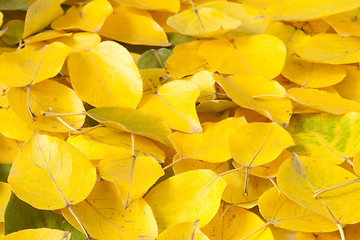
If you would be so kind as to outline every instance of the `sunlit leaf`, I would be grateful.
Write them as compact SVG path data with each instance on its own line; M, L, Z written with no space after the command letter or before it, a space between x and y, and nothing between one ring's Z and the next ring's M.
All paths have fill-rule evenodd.
M142 198L132 204L126 209L116 188L113 184L105 181L99 181L95 186L93 190L85 201L72 206L73 210L81 222L92 237L98 239L107 239L111 240L124 239L136 239L141 238L145 240L154 239L157 235L157 229L156 222L150 207ZM79 224L66 207L62 212L65 218L74 226L81 230Z
M127 50L118 43L110 41L106 41L101 43L92 49L88 50L84 50L73 54L69 57L68 65L72 86L79 97L83 100L96 107L111 106L136 107L142 95L142 81L138 70L133 59Z
M162 182L155 187L146 195L145 199L153 210L160 231L164 230L170 226L177 223L200 220L199 225L200 228L206 225L213 217L217 211L220 203L222 193L226 185L226 182L214 172L210 170L193 170L173 176Z
M9 138L6 137L1 134L0 135L0 163L13 163L14 160L17 155L20 148L20 144L16 142L16 140Z
M261 76L254 76L233 75L224 78L219 76L215 79L221 86L229 97L237 104L242 107L248 108L254 110L263 115L271 120L275 121L284 126L288 125L292 111L292 106L290 100L283 97L286 93L285 89L277 82L269 80ZM265 99L259 98L255 98L255 96L265 96ZM270 98L266 98L269 94Z
M11 195L11 188L9 184L4 182L0 182L0 222L4 222L4 219L5 209L7 205Z
M94 0L85 5L77 6L75 5L68 9L65 15L61 16L52 22L51 27L56 30L77 29L93 32L98 32L106 19L113 11L111 4L106 0Z
M132 145L131 134L121 131L114 129L102 127L101 128L97 128L87 131L80 135L70 137L66 140L78 149L86 156L90 159L101 159L105 157L111 153L123 152L123 148L131 149ZM138 154L155 157L159 162L163 162L165 155L163 151L149 139L141 136L136 135L134 143L135 151Z
M70 36L64 36L60 38L57 38L56 41L61 42L72 48L75 52L87 49L96 47L101 41L101 37L96 33L86 32L77 32L79 33L75 33Z
M142 101L139 106L140 109L145 110L151 113L156 117L163 121L173 129L189 133L196 133L203 132L197 116L195 105L196 100L200 93L198 86L193 83L183 80L176 80L163 85L153 94L146 96Z
M112 14L106 19L104 24L100 30L99 34L108 38L118 41L134 44L157 46L169 46L168 40L164 31L158 23L153 20L151 16L147 11L121 5L115 9L113 14Z
M51 113L52 111L56 113L80 113L84 111L83 105L80 99L76 95L74 91L66 86L52 80L47 80L32 86L27 91L27 87L19 88L11 88L7 95L11 109L15 112L18 117L32 128L53 132L66 132L73 131L73 129L81 128L86 117L82 115L68 115L56 117L57 116L44 116L43 113L46 112Z
M348 1L340 0L319 0L315 2L306 0L307 1L299 0L284 0L282 1L272 1L273 3L266 7L262 14L267 18L292 21L297 20L307 20L320 18L350 10L356 8L360 6L360 2L358 1L346 0Z
M323 216L315 213L312 211L296 203L288 198L284 194L280 194L276 188L271 188L262 195L259 200L259 209L263 217L274 225L283 228L295 231L312 232L329 232L338 230L338 228L334 222Z
M244 118L228 118L228 119L215 123L208 122L203 124L203 133L188 134L186 133L176 132L170 135L169 138L176 150L179 157L184 158L192 158L214 163L219 162L223 162L231 159L231 156L229 148L229 136L235 131L239 128L247 125Z
M201 91L199 96L197 100L198 102L202 102L210 100L214 100L216 97L215 80L213 76L213 73L208 71L199 71L198 73L194 74L190 80L191 82L195 83L199 87Z
M129 0L116 0L116 2L117 2L132 6L136 8L151 10L158 10L174 12L175 13L179 11L180 7L180 1L178 0Z
M348 65L350 66L345 66L346 72L346 76L343 81L342 81L336 85L334 87L342 97L360 102L360 93L359 89L360 83L360 69L356 66L352 66Z
M122 149L124 150L115 154L111 154L107 156L99 162L99 170L102 177L103 178L115 184L119 192L121 199L126 207L127 207L136 200L142 197L148 190L164 173L159 163L153 158L149 156L133 156L133 152L129 149Z
M297 57L304 60L312 62L324 63L335 64L341 64L354 63L358 62L360 56L359 47L360 43L360 39L356 37L347 37L343 38L337 34L331 33L325 33L313 36L308 40L295 49L295 53Z
M262 239L273 240L274 238L272 234L270 229L264 225L265 223L256 214L237 206L230 206L222 203L217 213L210 223L202 229L205 234L211 239L216 240L226 240L247 239L251 240Z
M180 161L180 157L176 154L174 157L173 162L174 163L173 168L174 173L177 174L197 169L209 169L219 174L224 172L228 170L229 166L228 162L216 163L207 162L195 159L189 158L181 159Z
M280 74L285 62L286 52L286 48L283 42L279 38L266 34L261 34L248 37L236 37L230 40L226 38L222 38L214 40L205 41L199 48L199 54L203 56L209 63L210 67L223 74L261 75L270 79L275 77Z
M200 230L198 226L199 222L195 221L196 222L186 222L173 225L161 233L156 239L157 240L179 239L205 240L209 240L209 238Z
M17 156L10 172L8 180L13 191L19 198L37 208L42 209L58 209L80 202L86 198L94 186L96 178L95 168L91 164L89 160L78 150L63 140L45 135L40 135L36 133L21 149Z
M0 82L3 84L16 87L20 87L37 83L46 79L53 77L59 73L63 64L71 49L62 43L56 42L49 45L39 48L30 45L18 51L12 52L6 52L0 55Z
M27 229L12 233L0 238L2 240L11 240L28 239L32 239L51 240L66 240L70 239L71 235L71 231L65 231L54 229L44 228L41 228L37 229Z
M23 39L24 42L28 44L31 43L36 43L44 41L46 41L59 38L62 37L68 37L73 35L73 33L68 33L64 31L50 30L45 30L27 38Z

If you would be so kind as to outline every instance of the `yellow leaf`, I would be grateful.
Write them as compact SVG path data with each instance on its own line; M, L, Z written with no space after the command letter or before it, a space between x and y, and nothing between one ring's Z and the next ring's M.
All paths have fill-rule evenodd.
M68 115L56 117L57 116L46 116L42 114L45 112L51 113L53 111L56 113L80 113L85 111L82 103L73 90L64 85L52 80L47 80L32 86L28 90L27 87L19 88L11 88L7 94L10 106L17 116L32 128L53 132L69 132L82 127L85 119L85 115ZM27 95L27 90L29 94L29 98Z
M13 111L11 107L7 107L9 108L0 108L0 133L7 137L23 141L27 141L33 135L34 131L35 130L26 123Z
M198 73L194 74L190 80L191 82L195 83L199 87L201 91L199 96L197 100L198 102L202 102L208 100L213 100L216 98L215 81L214 76L213 78L213 73L208 71L199 71Z
M180 33L188 35L192 35L196 36L207 37L219 35L236 28L241 25L241 21L238 17L243 11L241 4L233 2L216 2L216 4L211 2L198 5L196 7L187 9L178 14L168 17L167 24L175 29Z
M120 197L126 208L132 203L143 196L148 190L160 177L164 175L164 171L158 162L153 158L149 156L139 156L133 155L132 149L122 149L122 151L120 152L108 155L99 162L99 170L102 178L115 184L119 192Z
M266 7L262 14L267 18L282 20L292 21L297 20L309 20L313 19L322 18L331 15L354 9L360 6L360 1L346 0L318 0L314 2L310 0L284 0L280 1L274 1L271 5Z
M271 231L261 219L254 213L236 206L229 206L225 204L222 204L219 209L216 215L209 224L202 229L205 234L212 240L235 240L239 239L254 240L266 239L267 240L274 240L274 238Z
M157 240L164 240L175 239L179 240L182 239L187 240L185 239L198 240L209 240L209 238L200 230L198 226L199 222L195 221L196 222L186 222L173 225L161 233L156 239Z
M63 31L51 30L47 30L42 32L36 34L36 35L31 36L24 39L23 38L24 43L28 44L35 43L39 42L46 41L63 37L68 37L73 35L73 33L68 33Z
M84 50L73 54L69 57L68 66L72 85L77 95L83 100L92 105L97 107L108 106L136 107L140 100L142 95L142 82L141 77L132 57L126 49L118 43L110 41L104 41L92 49L88 50Z
M145 136L156 140L166 144L171 145L167 137L172 133L171 130L167 124L155 117L149 112L138 109L127 108L119 107L105 107L103 108L94 108L89 110L88 115L97 121L107 126L124 131L130 132Z
M151 94L155 91L161 86L163 81L166 81L165 76L165 69L161 68L150 68L148 69L139 69L143 83L143 98L147 95Z
M337 34L328 33L314 35L307 41L302 44L295 49L295 53L297 57L304 60L312 62L324 63L335 64L340 64L357 63L360 56L359 47L360 43L360 39L356 37L347 37L343 38Z
M218 209L223 191L226 185L226 182L214 172L210 170L194 170L176 175L167 179L156 186L146 195L145 199L153 210L160 232L174 224L191 221L190 222L199 220L199 226L200 228L206 225L214 216Z
M267 191L260 197L258 202L261 215L268 221L272 223L274 226L291 230L295 231L312 232L329 232L338 230L337 226L334 222L323 216L315 213L312 211L296 203L288 198L284 194L280 194L278 190L273 187Z
M316 199L313 195L316 190L322 189L344 183L358 178L357 176L338 166L318 158L298 157L295 153L292 158L284 162L280 168L277 177L278 185L282 192L289 198L295 202L331 220L335 223L350 224L356 223L360 221L360 217L357 213L360 203L360 187L359 183L355 183L337 188L318 195Z
M72 49L62 43L56 42L40 48L29 45L19 51L2 53L0 57L0 81L1 83L9 86L18 87L34 84L57 75L61 69L66 58Z
M95 186L93 190L85 201L84 201L71 207L92 238L100 239L115 240L121 239L126 240L131 240L138 239L140 235L145 239L154 239L157 235L157 229L156 222L150 207L142 198L136 201L126 209L121 199L124 196L120 196L115 186L111 183L104 181L99 181ZM74 226L81 230L80 226L67 208L62 209L62 213L67 220Z
M201 169L208 169L212 170L218 174L222 173L228 170L229 166L228 162L216 163L205 162L200 160L188 158L182 159L180 161L180 157L176 154L173 159L173 163L175 163L173 166L173 170L175 174L186 172L190 170Z
M222 199L230 204L240 206L248 209L256 206L259 198L263 193L274 185L267 179L257 177L252 175L246 176L246 174L239 169L238 171L231 172L222 176L227 183L227 185L222 196ZM243 194L246 186L247 190L247 195ZM248 183L245 182L248 181Z
M163 85L153 94L146 96L139 105L139 109L145 110L151 113L156 117L163 121L173 129L189 133L198 133L203 131L199 122L195 107L196 100L200 93L200 89L193 83L183 80L176 80Z
M17 155L20 149L20 144L16 142L16 140L9 138L6 137L1 134L0 135L0 163L13 163L15 158Z
M63 11L60 4L61 4L62 0L38 0L31 4L26 13L25 24L25 30L24 28L23 38L27 37L41 30L50 24L54 19L63 14Z
M108 17L99 32L99 34L103 36L114 40L131 44L141 45L162 46L168 46L170 45L167 39L167 37L164 31L159 24L154 21L151 16L147 11L124 6L125 5L121 5L115 9L115 12Z
M101 41L101 37L96 33L86 32L81 32L77 33L74 33L70 36L60 37L62 38L57 38L56 41L61 42L72 48L74 52L75 52L96 47Z
M0 238L2 240L12 240L27 239L31 239L52 240L66 240L70 239L71 235L71 231L62 231L57 229L43 228L40 228L36 229L28 229L22 230L8 234L5 236Z
M9 184L4 182L0 182L0 222L4 222L4 218L5 210L11 195L11 188Z
M292 136L296 145L290 149L295 152L300 155L317 158L321 158L336 164L341 164L345 158L353 157L360 149L360 114L355 112L351 112L343 115L334 115L325 113L321 114L309 114L297 115L293 117L291 123L287 129Z
M283 42L278 38L274 36L266 34L260 34L247 37L236 37L230 40L225 38L207 41L202 44L199 49L199 54L206 58L210 66L210 67L223 74L261 75L269 79L273 78L280 74L285 62L286 52L286 48Z
M355 173L359 175L360 171L360 152L358 152L354 155L353 160L353 169L355 172Z
M346 72L343 66L308 62L294 57L294 54L297 47L310 38L310 36L306 35L303 31L292 26L286 25L280 22L276 22L266 29L266 33L275 35L281 39L286 44L287 50L287 55L284 67L281 74L288 79L300 85L313 88L325 87L333 85L341 81L346 76Z
M316 109L321 111L339 115L342 114L353 111L360 112L360 103L347 99L343 98L340 96L322 90L306 88L293 88L287 91L287 97L299 103L308 107Z
M191 134L176 132L170 135L169 138L176 150L179 157L184 158L192 158L214 163L220 162L224 162L232 158L229 149L229 136L237 129L247 124L244 118L228 118L222 121L214 123L210 122L203 123L203 133L197 133Z
M131 134L117 130L105 127L100 127L102 128L97 128L87 131L80 135L70 137L66 140L78 149L86 156L90 159L101 159L107 156L108 154L122 152L124 148L131 149L132 145ZM165 155L163 151L149 139L141 136L136 135L134 143L135 152L140 155L151 156L155 158L160 162L163 162L165 158Z
M106 19L113 11L111 4L106 0L94 0L84 5L80 5L79 7L75 5L68 9L65 15L59 17L52 22L51 27L56 30L79 29L85 31L94 32L98 32L102 26Z
M254 110L271 120L275 121L284 126L287 126L292 112L292 106L290 100L283 97L286 93L285 89L277 82L269 80L261 76L251 76L233 75L225 78L219 76L215 79L221 86L229 97L237 104L242 107L248 108ZM263 99L255 97L257 96L267 96L271 97Z
M276 177L278 170L284 161L291 157L291 153L289 151L285 150L276 158L276 159L266 164L261 165L250 169L249 173L252 175L263 178L267 178L272 177L272 178ZM233 161L234 168L238 168L242 166L235 161Z
M169 57L166 62L166 68L165 68L167 76L174 79L182 78L182 77L195 74L203 70L209 71L211 72L212 70L207 62L206 58L205 58L198 53L198 49L206 41L202 40L200 41L194 41L187 43L178 45L174 48L173 53Z
M13 164L8 179L8 181L14 193L22 200L39 209L59 209L83 201L88 195L94 186L96 179L96 173L95 169L87 158L77 149L61 139L35 133L33 137L22 147Z
M116 0L116 2L117 2L137 8L149 10L154 10L167 11L175 13L179 11L180 9L180 1L178 0L129 0Z
M244 167L250 168L262 165L270 162L276 159L281 153L285 149L295 144L290 134L276 123L258 123L254 122L242 127L234 131L229 137L230 149L231 154L235 161Z
M341 235L337 232L333 232L329 233L297 233L296 235L296 239L299 240L341 240ZM344 228L344 234L346 238L352 240L356 240L360 238L360 233L359 229L360 225L359 223L355 224L347 225Z
M359 29L360 25L358 20L359 16L359 9L355 9L348 11L344 12L324 18L325 21L332 26L337 33L342 37L355 36L360 36L360 32Z
M347 65L346 67L345 65L346 72L346 76L343 81L342 81L336 85L334 87L342 97L360 102L360 70L357 66L353 66Z

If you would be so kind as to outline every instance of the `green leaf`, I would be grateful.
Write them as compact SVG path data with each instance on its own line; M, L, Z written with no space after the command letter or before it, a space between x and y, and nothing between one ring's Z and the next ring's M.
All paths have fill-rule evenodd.
M7 180L12 164L0 164L0 181L5 182L7 182Z
M190 36L179 33L174 32L172 33L167 33L167 35L168 39L172 46L176 46L177 45L182 44L196 40L197 38Z
M85 240L86 236L71 225L67 222L63 216L55 213L51 211L43 210L39 210L24 202L17 198L15 194L12 194L9 201L5 211L4 233L7 234L25 229L49 228L53 229L66 230L72 232L71 236L71 240Z
M172 53L172 51L168 49L164 48L161 48L157 50L149 50L143 53L140 57L137 63L137 65L139 69L152 68L165 68L165 63L167 59Z
M0 10L27 10L28 8L31 4L32 3L25 0L0 0Z

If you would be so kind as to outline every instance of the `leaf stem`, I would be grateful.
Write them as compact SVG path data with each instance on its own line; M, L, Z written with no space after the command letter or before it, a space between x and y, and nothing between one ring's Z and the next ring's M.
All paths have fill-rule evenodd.
M81 227L81 228L85 234L88 240L91 240L92 239L82 223L81 222L77 215L75 213L70 206L69 204L68 206L67 206L70 212L79 224Z
M336 224L339 230L340 236L341 236L341 240L346 240L345 237L345 235L342 227L340 223L338 223Z
M276 182L275 182L273 177L268 176L268 178L278 191L279 193L279 197L282 193Z
M355 183L360 181L360 178L355 179L348 182L343 183L329 187L317 190L313 192L313 197L316 198L319 196L317 195L323 194L321 193L327 192L334 189L342 187L348 185Z
M245 179L244 186L244 190L243 194L244 196L248 196L248 187L249 177L249 173L250 167L248 167L250 166L246 167Z

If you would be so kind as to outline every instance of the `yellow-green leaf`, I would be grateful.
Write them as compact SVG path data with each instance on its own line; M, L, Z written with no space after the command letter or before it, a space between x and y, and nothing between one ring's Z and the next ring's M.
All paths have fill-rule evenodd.
M50 24L54 19L63 14L63 11L60 4L64 1L62 0L38 0L31 4L26 13L25 23L25 27L23 35L23 38L27 37L41 30Z
M199 225L200 228L206 225L213 217L216 213L218 209L223 191L226 185L226 182L214 172L210 170L193 170L173 176L162 182L155 187L146 195L145 199L153 210L160 231L162 231L174 224L184 222L200 220Z
M74 89L78 96L83 100L96 107L111 106L118 106L135 108L141 99L142 93L142 82L140 74L133 59L129 53L124 47L117 43L112 41L104 41L92 49L88 50L84 50L73 54L69 57L68 66L71 82Z
M231 156L229 148L229 136L237 129L247 124L244 118L228 118L222 121L214 123L208 122L203 124L203 133L197 133L191 134L176 132L170 135L169 138L176 150L179 157L184 158L192 158L214 163L219 162L223 162L229 160Z
M124 196L120 196L115 186L111 183L104 181L99 181L95 186L93 190L85 201L84 201L71 207L92 238L100 239L115 240L122 239L127 240L140 238L147 239L154 239L157 235L157 229L156 222L151 209L147 203L142 198L136 201L126 209L121 199ZM82 230L77 221L72 215L69 210L66 208L61 211L62 213L67 220L74 226L80 230Z
M66 58L72 49L62 43L56 42L40 48L30 45L18 51L2 53L0 57L0 81L1 83L9 86L18 87L34 84L57 75L61 69Z
M58 209L63 208L71 204L75 204L82 201L88 196L94 185L96 180L96 173L95 168L85 156L77 149L61 139L35 133L33 137L22 147L14 162L9 175L8 181L14 193L22 200L39 209Z
M95 108L88 111L88 115L97 121L107 126L117 129L138 134L157 140L169 145L171 144L167 137L171 134L171 130L168 125L159 119L155 117L149 112L140 109L136 109L120 107L104 107L102 108Z
M295 153L292 158L284 162L279 170L277 177L279 187L286 196L297 203L337 223L352 224L360 221L360 217L357 213L360 203L360 183L355 183L337 188L318 195L316 199L313 194L317 190L323 189L356 179L357 176L346 170L338 166L318 158L304 157L298 157Z
M200 90L196 84L183 80L176 80L161 86L154 94L148 95L143 99L139 106L140 109L145 110L151 113L156 117L163 121L173 129L189 133L197 133L202 132L202 130L195 107L196 100L200 94Z
M309 114L295 115L287 129L294 139L295 145L291 150L302 156L309 156L323 159L338 164L342 163L345 157L349 158L354 156L360 149L360 114L355 112L351 112L343 115L334 115L326 113L320 114Z

